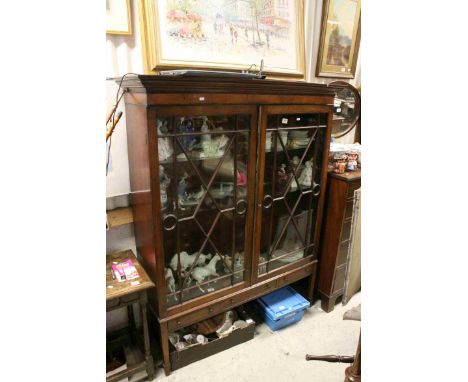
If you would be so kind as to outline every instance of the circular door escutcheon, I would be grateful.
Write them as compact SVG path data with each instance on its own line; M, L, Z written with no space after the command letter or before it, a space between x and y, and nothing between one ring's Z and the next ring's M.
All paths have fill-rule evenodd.
M273 199L271 195L265 195L263 199L263 207L266 209L270 208L273 203Z
M164 230L169 231L173 230L176 227L178 220L176 216L172 214L168 214L170 215L166 215L163 219L163 226Z
M244 214L246 212L247 208L247 201L243 199L238 201L237 200L236 207L236 213L240 215Z
M312 191L314 196L318 196L320 193L321 189L320 184L314 183L314 185Z

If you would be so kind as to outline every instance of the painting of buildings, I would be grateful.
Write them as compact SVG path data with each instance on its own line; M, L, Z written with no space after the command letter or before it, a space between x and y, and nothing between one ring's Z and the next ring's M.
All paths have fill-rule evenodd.
M299 72L301 67L301 54L298 47L300 29L297 22L298 16L302 17L301 2L296 0L163 0L157 2L159 18L159 31L161 62L184 63L188 66L232 68L247 68L252 64L259 65L263 58L266 69L288 72Z

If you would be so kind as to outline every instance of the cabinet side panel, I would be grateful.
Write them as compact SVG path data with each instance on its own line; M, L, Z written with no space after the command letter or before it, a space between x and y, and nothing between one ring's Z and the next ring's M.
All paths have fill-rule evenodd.
M335 270L337 253L345 208L347 186L346 182L339 181L330 177L326 193L326 205L322 239L320 251L318 282L318 290L326 295L331 296L332 292L332 286Z
M150 165L148 152L147 125L147 115L145 106L141 106L126 104L127 138L130 175L131 196L134 219L134 228L137 250L143 265L154 283L156 280L156 262L154 242L154 227L153 222ZM149 296L153 295L150 291Z

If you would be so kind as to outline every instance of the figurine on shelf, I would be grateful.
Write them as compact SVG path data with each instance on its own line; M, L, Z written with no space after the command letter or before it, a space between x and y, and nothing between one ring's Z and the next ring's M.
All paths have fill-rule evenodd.
M199 284L200 284L207 278L211 276L219 277L217 276L219 276L216 271L216 263L221 259L219 255L220 254L216 254L205 267L196 267L191 274L191 278L192 278Z
M170 158L173 153L171 142L169 138L158 138L158 154L159 160L160 162ZM166 133L167 133L167 121L163 121L159 119L157 121L157 131L158 137Z
M244 253L242 252L236 252L234 255L234 260L235 258L234 265L234 271L239 271L243 269L244 267Z
M212 139L210 135L205 135L203 140L201 144L202 150L199 154L199 158L214 158L224 156L225 148L229 140L224 134L220 134L222 135L218 137Z
M358 154L357 152L350 152L348 155L348 160L346 168L347 170L352 172L357 170L358 168L358 164L357 160L359 155Z
M289 177L288 176L286 172L286 164L282 163L280 166L280 168L277 173L276 177L277 187L277 191L280 192L284 191L285 188L288 182Z
M336 173L341 174L345 173L346 167L347 158L348 158L346 154L338 154L333 157L334 165L333 172Z
M265 150L268 151L266 152L271 151L272 141L272 131L268 131L266 132L265 145Z
M283 146L284 144L285 148L287 146L288 138L288 131L286 130L280 130L278 133L278 141L276 147L276 150L279 151L283 151ZM282 146L280 142L279 141L280 139L282 143L283 141L283 145Z
M301 186L308 187L310 187L312 182L312 162L310 161L306 161L305 166L305 168L303 169L299 178L299 182Z
M226 135L222 134L221 135L221 136L217 138L218 144L218 151L223 153L224 154L225 147L226 147L229 140L229 139Z
M211 141L211 135L209 134L210 130L207 123L209 117L203 116L203 124L201 128L201 132L206 134L201 135L201 138L202 146L204 142L208 142Z
M294 191L297 190L298 185L297 184L296 178L294 176L294 172L291 172L290 177L292 178L290 186L290 191Z
M164 171L166 170L164 168L161 164L159 167L160 188L160 192L161 208L166 208L168 199L167 194L167 188L170 184L170 180Z
M175 291L175 278L174 278L172 270L169 268L165 268L165 278L166 286L170 293L176 292Z
M232 257L228 255L225 256L225 261L226 265L231 269L226 269L228 272L232 270L232 271L236 272L242 270L244 266L244 257L243 253L239 252L234 253L234 258L235 260L233 265L232 261Z
M201 199L202 199L204 194L204 190L202 186L200 186L200 191L196 192L189 193L185 192L185 193L181 198L179 194L179 202L182 207L187 206L193 206L198 204Z
M294 156L292 159L292 166L294 170L298 167L300 162L300 158L298 156Z
M183 136L180 137L180 142L182 146L187 153L190 153L193 149L197 141L195 135L184 135L186 134L195 132L195 127L194 129L193 123L191 119L186 119L182 116L178 128L178 132L184 134ZM183 152L179 152L177 159L185 159L185 155Z
M237 171L237 185L241 187L245 187L247 184L247 174L243 172Z
M179 199L184 197L185 196L187 183L186 181L188 177L188 176L187 172L184 172L184 174L179 182L178 187L178 193Z
M197 252L191 255L190 255L186 252L184 251L180 253L180 260L181 270L185 271L187 268L191 267L192 263L194 262L197 255ZM205 255L202 253L198 258L196 265L200 266L204 266L207 259L211 259L212 255L211 254ZM177 252L172 258L169 266L175 271L177 271L178 257Z

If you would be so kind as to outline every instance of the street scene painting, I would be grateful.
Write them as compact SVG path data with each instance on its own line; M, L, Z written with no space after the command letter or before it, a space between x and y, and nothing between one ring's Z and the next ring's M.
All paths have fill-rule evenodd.
M302 69L303 47L302 25L297 22L303 17L302 2L297 0L163 0L153 2L158 8L159 39L160 43L159 51L161 64L171 63L177 66L196 67L245 69L254 64L258 67L263 58L266 70L297 74Z

